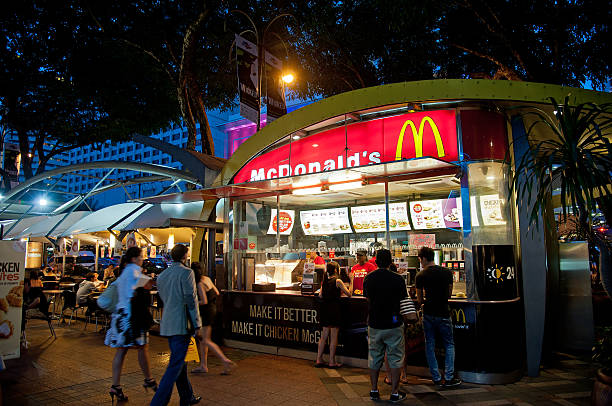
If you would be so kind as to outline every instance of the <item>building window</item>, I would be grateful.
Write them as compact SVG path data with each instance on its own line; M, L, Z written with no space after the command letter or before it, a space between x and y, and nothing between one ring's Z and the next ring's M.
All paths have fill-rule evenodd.
M125 148L119 148L119 154L121 154L125 153Z
M128 145L127 148L127 152L129 152L133 151L134 147L133 149L133 145Z
M145 158L149 158L151 156L151 152L150 151L146 151L143 153L143 157Z
M163 165L167 165L169 162L169 158L163 158L162 163Z

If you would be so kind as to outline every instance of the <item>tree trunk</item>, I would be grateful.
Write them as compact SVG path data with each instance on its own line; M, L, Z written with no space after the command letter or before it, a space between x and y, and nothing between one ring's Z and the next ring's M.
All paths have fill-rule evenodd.
M202 92L197 79L194 75L195 69L195 57L197 49L199 45L198 40L203 34L202 30L205 21L209 13L209 11L204 4L204 9L191 24L186 31L183 44L181 64L179 74L179 86L181 90L180 94L184 98L181 101L181 110L188 129L188 140L186 148L189 150L195 150L197 135L197 130L196 123L200 125L200 132L202 136L202 152L208 154L214 155L214 147L211 132L202 98Z

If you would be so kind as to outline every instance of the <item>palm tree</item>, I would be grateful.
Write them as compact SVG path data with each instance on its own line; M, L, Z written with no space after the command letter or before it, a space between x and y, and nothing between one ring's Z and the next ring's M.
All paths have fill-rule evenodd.
M536 119L527 127L526 136L530 146L530 151L517 159L516 170L510 174L511 186L519 196L526 196L530 201L534 201L530 214L530 225L537 227L541 212L546 214L552 196L559 197L561 210L560 221L566 222L570 213L576 218L577 231L591 243L597 245L604 253L607 264L601 264L602 281L608 294L612 294L612 269L610 269L610 259L612 255L612 244L592 229L592 217L599 207L608 225L612 225L612 142L612 104L597 105L592 103L587 103L571 106L568 95L561 106L552 98L550 99L554 112L553 116L538 108L531 108L523 117ZM547 136L536 137L535 132L543 127Z

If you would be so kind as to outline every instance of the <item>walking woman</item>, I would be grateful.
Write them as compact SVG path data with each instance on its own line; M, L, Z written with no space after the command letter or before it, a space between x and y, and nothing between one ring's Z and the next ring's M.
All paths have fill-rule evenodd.
M321 321L322 331L318 346L318 352L315 367L320 368L325 366L323 359L323 354L328 337L330 338L329 345L330 353L328 367L336 369L342 366L336 362L335 356L338 339L339 328L341 324L341 317L340 298L343 292L349 298L353 290L354 273L350 273L350 283L348 289L339 277L339 265L335 262L329 262L326 267L321 288L319 292L319 296L322 300L320 316Z
M145 377L143 387L155 391L158 383L152 378L149 362L148 348L149 332L153 319L149 311L151 282L150 278L142 274L141 266L143 261L140 248L136 247L130 247L121 259L119 270L120 274L116 282L118 299L117 306L112 315L110 327L105 337L105 345L116 348L116 352L112 366L113 383L109 391L112 401L116 396L119 401L124 401L128 398L123 392L120 382L122 368L128 349L133 348L138 349L138 361Z
M191 266L195 276L199 308L202 321L202 341L196 341L200 356L200 366L192 370L192 373L208 373L207 357L209 349L221 360L224 365L224 369L221 375L227 375L231 373L231 369L235 366L234 362L227 358L218 345L212 341L211 336L212 325L215 319L217 306L216 302L219 292L211 279L203 273L200 263L194 262Z

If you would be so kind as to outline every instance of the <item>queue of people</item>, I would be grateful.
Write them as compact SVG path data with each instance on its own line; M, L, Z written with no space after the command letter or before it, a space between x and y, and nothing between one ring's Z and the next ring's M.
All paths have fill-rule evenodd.
M434 385L442 387L452 387L460 385L462 381L454 374L454 340L448 300L452 294L453 280L451 270L435 265L433 249L423 246L418 252L418 257L422 270L416 275L417 306L408 294L404 279L398 274L392 260L391 252L386 249L378 250L375 257L376 268L369 262L365 251L358 251L356 257L357 263L351 270L349 287L341 280L337 264L333 262L328 263L319 294L321 301L320 322L322 329L315 367L337 368L342 365L336 362L335 354L339 328L341 324L340 301L341 295L363 294L368 300L368 363L371 385L370 398L375 401L380 399L378 380L381 367L385 364L389 378L385 378L385 382L391 385L390 402L399 402L406 398L406 393L400 390L400 379L405 370L405 348L404 325L420 322L416 307L424 313L422 321L425 335L426 355ZM445 350L445 362L444 377L440 374L435 353L436 336L441 337ZM323 354L329 337L330 356L327 366L323 361Z

